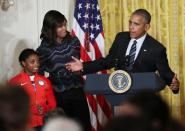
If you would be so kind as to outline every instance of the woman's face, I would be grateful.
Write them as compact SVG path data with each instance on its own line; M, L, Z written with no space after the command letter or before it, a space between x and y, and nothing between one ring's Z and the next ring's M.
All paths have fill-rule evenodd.
M67 32L67 21L64 21L61 26L60 26L56 28L57 40L60 39L62 39L66 36Z

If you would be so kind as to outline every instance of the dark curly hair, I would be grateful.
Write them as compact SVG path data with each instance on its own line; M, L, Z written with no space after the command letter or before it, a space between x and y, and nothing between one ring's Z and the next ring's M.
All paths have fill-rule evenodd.
M30 48L28 48L24 49L20 54L19 57L19 61L21 65L22 66L23 66L22 63L22 61L25 61L28 57L32 55L36 55L39 56L39 54L34 50Z

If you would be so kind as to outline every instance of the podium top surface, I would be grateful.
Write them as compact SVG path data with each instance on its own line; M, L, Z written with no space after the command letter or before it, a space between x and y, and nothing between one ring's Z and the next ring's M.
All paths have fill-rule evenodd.
M156 73L152 72L149 72L145 73L131 73L130 75L132 80L131 87L126 93L131 93L136 91L137 90L148 89L152 91L158 91L162 90L165 86L166 84L164 82ZM115 94L109 87L108 81L109 79L109 74L91 74L86 76L85 89L84 88L85 92L86 92L94 94Z

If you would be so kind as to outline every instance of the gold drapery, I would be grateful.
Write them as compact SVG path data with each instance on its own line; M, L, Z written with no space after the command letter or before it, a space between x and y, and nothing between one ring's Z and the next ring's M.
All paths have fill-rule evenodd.
M181 84L180 89L180 93L177 95L172 94L171 90L167 87L164 91L161 91L161 96L165 99L169 106L172 116L176 118L182 122L185 122L185 88L184 90L185 85L184 81L185 77L185 32L185 0L99 0L100 9L103 22L104 34L105 34L106 54L111 46L117 33L123 31L128 31L128 23L131 13L135 10L139 8L143 8L148 10L151 14L152 18L150 30L147 32L159 41L164 44L167 49L167 53L170 66L177 75L179 79Z

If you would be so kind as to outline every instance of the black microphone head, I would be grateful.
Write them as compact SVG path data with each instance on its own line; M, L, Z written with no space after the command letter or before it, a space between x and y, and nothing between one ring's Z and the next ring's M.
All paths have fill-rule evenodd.
M114 67L116 71L118 68L119 59L117 58L115 58L114 61Z
M117 63L119 59L117 58L113 59L115 60L115 63Z
M128 67L129 65L130 60L130 56L128 54L125 58L125 67Z

